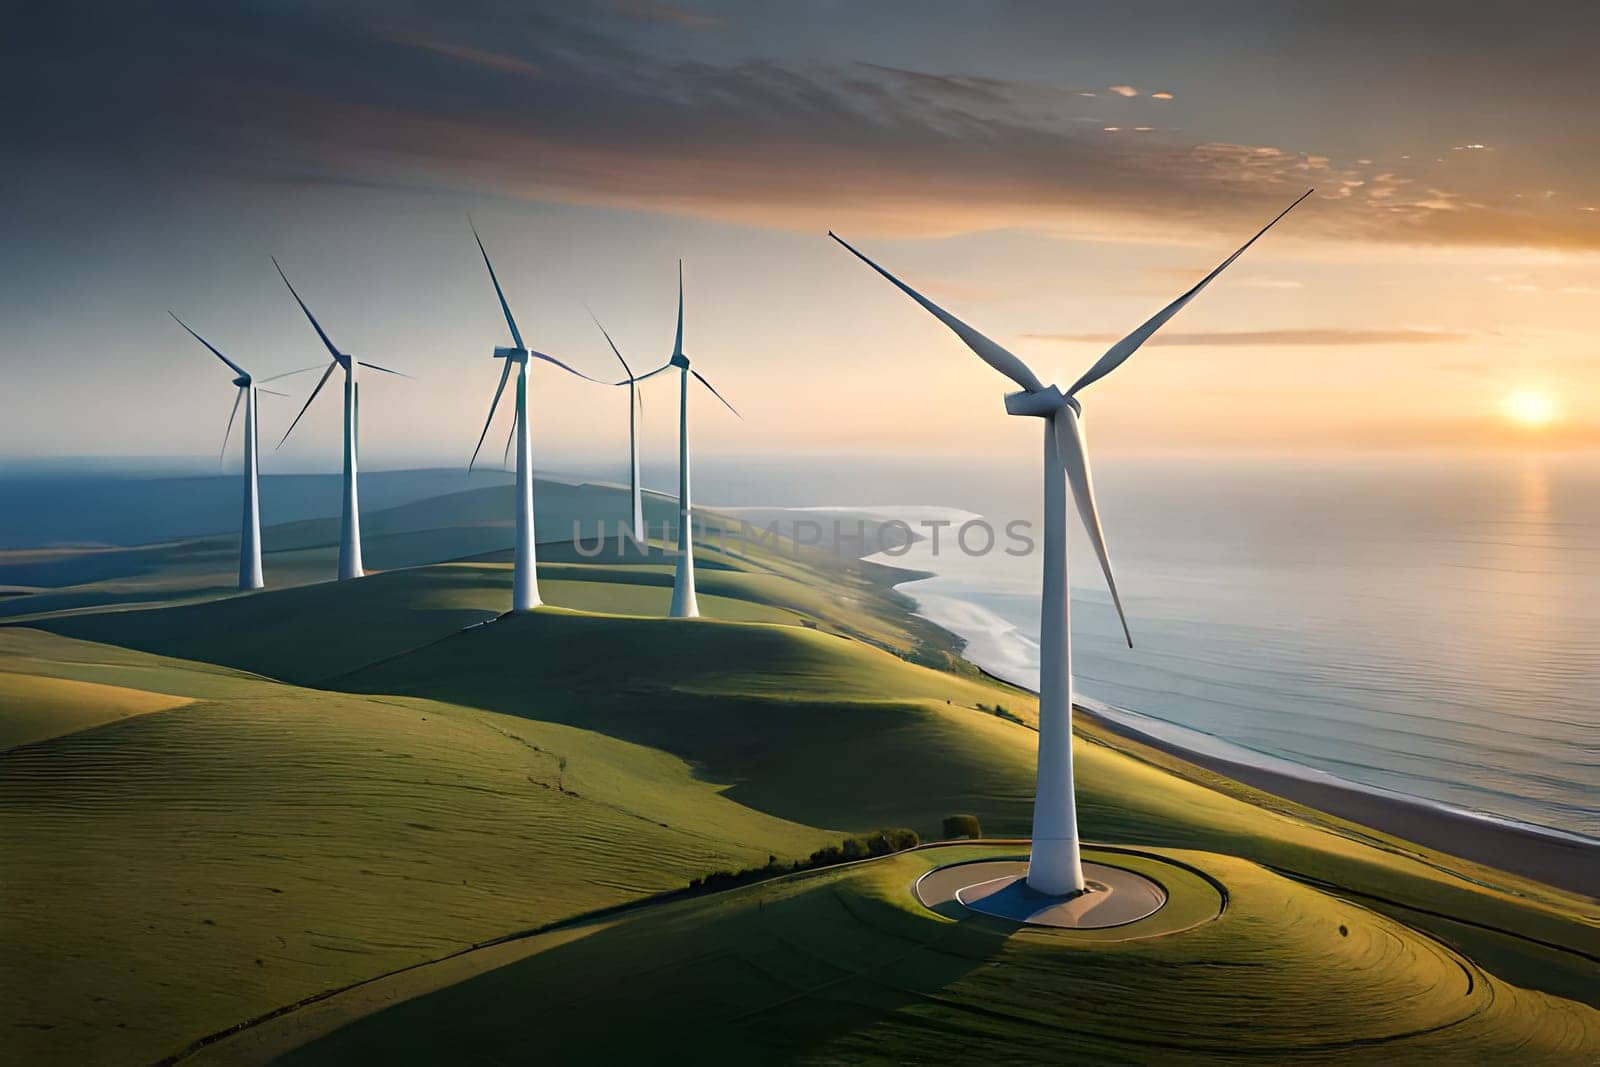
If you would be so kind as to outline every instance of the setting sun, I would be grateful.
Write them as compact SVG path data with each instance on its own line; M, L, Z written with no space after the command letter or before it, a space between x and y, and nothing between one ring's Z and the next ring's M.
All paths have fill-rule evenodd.
M1542 427L1553 421L1556 413L1554 403L1550 396L1542 391L1525 389L1512 393L1506 401L1506 413L1511 419L1521 425L1529 427Z

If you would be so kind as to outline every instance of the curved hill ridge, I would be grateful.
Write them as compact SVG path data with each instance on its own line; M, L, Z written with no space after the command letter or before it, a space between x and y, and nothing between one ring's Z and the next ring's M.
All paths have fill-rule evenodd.
M325 583L155 607L102 606L0 628L0 673L150 694L147 713L97 724L75 703L0 698L0 728L31 715L29 742L0 753L0 852L0 908L22 920L4 928L0 1046L17 1058L109 1062L165 1057L247 1020L496 938L681 887L708 872L801 858L845 832L903 824L931 836L949 813L976 813L990 833L1026 834L1033 786L1034 701L955 660L953 642L907 614L884 569L778 545L736 553L706 545L701 622L661 620L671 568L660 552L588 562L572 545L542 553L548 610L506 619L510 568L489 559L393 570L355 583ZM484 977L501 1001L562 1007L575 1026L640 959L661 959L661 978L640 982L702 1047L835 1059L988 1057L1035 1047L1141 1058L1187 1013L1250 1020L1273 1055L1339 1058L1337 1007L1343 997L1348 1033L1406 1038L1429 1053L1522 1048L1527 1063L1594 1047L1600 941L1595 902L1342 823L1080 723L1080 810L1086 834L1099 840L1190 850L1230 888L1228 921L1112 957L943 922L914 906L903 878L930 852L643 911L596 934L561 934L563 968L507 967ZM1051 1005L1092 979L1098 1014L1038 1014L1012 1003L1029 982L1059 983ZM434 1053L512 1056L528 1029L466 1012L479 1036ZM1149 987L1165 998L1141 1031L1106 1020ZM923 939L987 945L976 960L919 955ZM152 599L195 579L182 565L145 578ZM387 1049L412 1023L374 1038L381 1014L351 1030ZM695 988L722 990L696 1014L680 995ZM422 534L438 545L463 545L447 522ZM1185 1049L1224 1056L1202 1033ZM814 1017L818 1036L790 1040Z
M1169 937L1113 939L1058 931L1020 931L998 920L947 921L909 902L904 887L935 864L1005 852L977 846L910 853L846 869L798 876L709 899L659 906L625 918L532 939L494 969L433 990L425 972L389 984L382 994L400 1002L340 1027L334 1011L311 1033L286 1023L224 1052L309 1041L278 1062L298 1064L409 1059L448 1049L472 1059L651 1059L675 1051L724 1062L798 1059L810 1062L968 1062L1003 1057L1030 1062L1072 1062L1088 1056L1118 1061L1333 1063L1454 1062L1502 1057L1524 1063L1572 1062L1599 1037L1595 1013L1564 1000L1511 987L1436 940L1380 915L1234 858L1182 850L1171 853L1229 886L1229 906L1216 920ZM531 1002L547 1007L538 1027L528 1027L516 1007ZM618 1016L631 1020L627 1028L604 1025Z

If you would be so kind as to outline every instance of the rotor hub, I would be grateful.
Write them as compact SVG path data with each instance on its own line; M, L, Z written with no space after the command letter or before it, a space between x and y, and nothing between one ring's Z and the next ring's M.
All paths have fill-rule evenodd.
M1012 415L1050 418L1065 407L1070 407L1081 414L1081 410L1075 398L1063 394L1058 387L1053 384L1045 388L1033 391L1025 390L1010 393L1005 396L1005 405L1007 413Z

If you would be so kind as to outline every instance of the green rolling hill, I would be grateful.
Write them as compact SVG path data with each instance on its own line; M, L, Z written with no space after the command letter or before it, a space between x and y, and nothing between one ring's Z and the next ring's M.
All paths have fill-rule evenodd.
M1259 793L1084 724L1078 761L1084 831L1096 840L1175 851L1226 886L1229 906L1214 923L1148 942L1094 944L937 917L910 898L910 879L951 852L930 850L679 902L650 901L712 871L799 859L848 832L903 825L932 837L946 814L976 813L991 834L1026 834L1032 785L1032 698L973 672L947 636L909 615L886 569L778 544L720 549L714 517L701 556L702 621L662 620L672 565L659 549L589 558L574 543L540 545L546 610L501 619L511 588L494 488L376 512L373 533L456 562L402 565L355 583L300 583L252 595L210 593L189 548L157 551L134 599L104 579L4 600L18 622L0 630L0 905L10 921L0 931L0 1045L14 1061L120 1062L161 1059L300 1002L317 1002L204 1049L216 1057L307 1044L297 1057L498 1058L633 1050L658 1037L697 1053L828 1060L986 1058L1023 1050L1137 1060L1172 1054L1319 1061L1498 1054L1555 1063L1596 1048L1600 922L1595 901L1410 845ZM615 489L540 486L541 524L621 510ZM278 531L285 556L321 560L334 531L309 523ZM637 909L462 956L474 946L629 903ZM393 1010L345 1008L385 982L417 984ZM608 1033L614 1011L634 1012L649 1025Z
M1213 1062L1217 1063L1575 1062L1594 1048L1596 1014L1578 1004L1511 987L1443 944L1404 925L1241 860L1205 853L1174 854L1229 887L1228 907L1217 917L1177 936L1139 937L1138 925L1099 937L1016 929L993 919L944 919L910 901L904 886L935 864L998 850L967 848L920 852L670 905L510 945L498 968L429 991L426 971L386 985L398 1003L320 1035L279 1028L279 1038L313 1038L281 1059L287 1064L421 1060L433 1055L504 1061L704 1058L736 1062L797 1058L813 1062L971 1062L1003 1056L1016 1062ZM529 1003L541 1005L536 1026L524 1014Z

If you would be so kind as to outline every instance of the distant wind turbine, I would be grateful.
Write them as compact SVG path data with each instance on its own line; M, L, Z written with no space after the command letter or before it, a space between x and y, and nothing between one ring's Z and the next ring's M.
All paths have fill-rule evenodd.
M627 385L629 390L629 411L630 483L633 541L642 545L647 539L647 530L644 524L640 475L640 458L637 433L637 419L642 416L643 402L637 383L643 379L636 376L605 328L591 310L591 316L621 364L627 377L615 385Z
M733 413L742 420L742 415L719 393L703 375L691 368L689 359L683 352L683 291L682 264L679 260L679 295L677 325L673 353L667 364L633 380L641 382L674 367L680 368L680 435L679 494L680 524L678 534L678 555L674 586L669 615L676 618L693 618L699 615L695 587L692 530L692 518L688 414L689 376L693 376Z
M338 575L339 581L363 577L357 477L359 434L359 404L357 366L408 378L412 376L368 362L357 360L337 348L292 285L274 256L273 264L330 354L331 361L278 446L283 445L336 368L344 369L343 499Z
M239 588L246 591L264 588L260 532L258 475L259 463L257 420L257 392L263 392L279 396L287 395L259 387L248 372L207 341L169 310L169 314L181 327L210 351L237 375L233 382L237 389L219 456L219 464L225 455L228 441L242 400L245 406L243 471L244 478L239 571ZM302 371L294 371L264 379L267 383Z
M1027 886L1045 895L1064 896L1084 891L1075 805L1071 727L1071 665L1065 517L1066 483L1070 483L1078 511L1094 547L1130 648L1133 643L1115 584L1094 496L1078 392L1113 371L1279 220L1311 194L1310 189L1198 283L1110 349L1063 394L1055 385L1046 387L1018 357L922 296L830 231L831 237L945 324L985 362L1022 387L1004 398L1008 414L1045 418L1043 577L1040 644L1039 725L1036 793Z
M533 504L533 476L527 414L528 360L533 358L545 361L588 381L596 381L555 358L526 347L480 237L472 226L473 233L490 276L513 341L513 347L495 346L492 356L505 362L480 439L469 463L470 472L483 445L514 364L517 368L513 433L517 443L515 526L516 530L513 582L513 612L529 611L541 604L537 583L536 538Z

